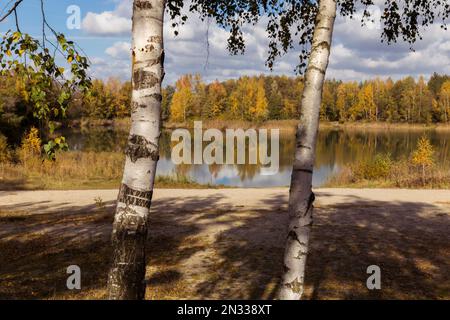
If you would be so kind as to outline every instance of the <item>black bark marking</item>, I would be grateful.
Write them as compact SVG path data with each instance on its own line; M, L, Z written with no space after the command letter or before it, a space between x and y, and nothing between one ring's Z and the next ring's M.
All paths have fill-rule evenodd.
M161 58L160 57L158 58L149 60L147 64L146 65L147 67L151 67L160 63L161 62Z
M139 68L133 72L133 81L135 90L150 88L154 87L156 84L160 83L160 81L157 75L152 72L146 71L141 68Z
M313 47L311 51L315 50L319 48L325 49L329 50L330 46L330 45L327 41L323 41L314 46Z
M113 262L111 270L108 277L108 290L110 299L140 300L144 298L146 285L144 280L145 278L145 245L147 238L147 220L129 207L118 208L113 227L112 239L113 251Z
M130 159L134 164L139 158L150 158L155 161L158 161L159 157L159 153L157 145L147 140L145 137L137 135L131 135L128 141L128 144L125 150L125 153Z
M147 67L151 67L158 64L161 64L162 67L164 63L165 55L164 51L163 49L159 57L155 59L150 59L147 64ZM153 45L152 48L153 49L154 49ZM146 48L148 46L147 44Z
M324 72L326 71L315 66L312 66L312 65L307 68L310 70L315 70L319 72L324 75L325 75L326 72Z
M147 44L145 47L145 49L141 49L141 51L152 52L155 48L156 47L152 44Z
M161 36L157 35L155 36L151 36L148 38L148 42L150 43L154 43L161 44L163 41Z
M308 200L308 206L306 212L310 212L308 211L312 210L314 201L315 201L315 196L314 192L311 192L310 196Z
M295 168L293 169L294 171L305 172L311 174L313 174L313 170L300 168Z
M301 259L307 255L307 253L306 253L301 250L299 250L296 257L294 258L299 259Z
M302 290L303 284L297 280L299 279L297 278L292 281L293 282L287 283L285 285L286 287L291 289L294 293L299 294L303 291Z
M144 1L136 0L138 1L134 1L134 8L136 9L145 10L149 10L153 8L152 4L148 1Z
M131 188L125 184L122 184L119 193L118 198L118 202L124 203L128 205L133 205L142 207L150 209L153 191L142 191L136 190Z
M290 230L292 231L289 231L287 238L290 239L294 240L292 241L296 241L301 245L306 246L306 243L301 242L296 233L297 232Z
M159 56L162 67L164 65L165 57L165 52L163 49L161 52L160 58Z
M297 144L297 148L303 148L311 150L313 149L309 146L307 146L300 143L302 142L300 142Z
M132 102L131 109L132 113L137 112L137 111L139 107L143 107L143 106L136 102Z
M155 94L152 94L148 97L153 98L159 102L162 102L162 95L157 93L153 93Z

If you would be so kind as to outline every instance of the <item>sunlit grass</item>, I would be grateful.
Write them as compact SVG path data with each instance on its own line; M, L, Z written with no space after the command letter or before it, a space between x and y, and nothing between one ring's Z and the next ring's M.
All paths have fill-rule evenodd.
M0 163L0 190L7 190L32 189L99 189L118 188L122 178L125 157L121 153L111 152L88 152L73 151L69 152L59 153L56 161L44 160L38 157L32 158L28 158L27 161L14 163L10 162L6 162ZM174 173L167 175L160 175L156 177L155 186L158 188L213 188L218 186L200 184L188 177Z

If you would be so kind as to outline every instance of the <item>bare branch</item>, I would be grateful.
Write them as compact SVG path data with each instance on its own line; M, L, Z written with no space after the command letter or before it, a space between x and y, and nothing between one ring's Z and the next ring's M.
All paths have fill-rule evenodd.
M22 0L17 0L13 6L4 16L0 18L0 22L2 22L10 15L14 12L15 12L16 8L24 1Z

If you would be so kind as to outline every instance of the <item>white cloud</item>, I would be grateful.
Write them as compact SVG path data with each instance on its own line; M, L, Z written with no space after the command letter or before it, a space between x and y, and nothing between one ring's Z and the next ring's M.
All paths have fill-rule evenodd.
M99 13L88 12L82 22L82 29L87 33L91 35L98 35L117 36L131 33L131 28L132 0L120 0L113 11L106 11Z
M117 78L123 80L129 80L131 76L131 67L130 63L123 60L107 59L102 58L98 57L91 58L92 66L90 71L92 76L95 78L105 79L110 78Z
M131 55L131 44L128 42L115 42L112 46L107 48L105 51L105 53L112 57L116 59L129 59Z
M128 18L117 16L114 12L106 11L99 14L88 12L86 16L82 22L82 29L89 34L94 35L121 35L130 32L131 28L131 22Z
M359 19L360 15L354 20L340 17L336 20L330 64L327 74L328 78L359 81L377 76L399 78L409 75L417 77L421 75L430 76L433 72L450 73L450 32L443 30L436 24L423 33L424 39L414 45L415 52L411 51L409 45L402 42L388 46L380 41L381 29L377 23L362 27ZM167 16L164 25L166 60L165 66L166 74L166 83L172 83L181 75L187 73L200 73L206 81L219 80L263 73L271 74L265 65L268 45L265 20L255 26L245 26L243 30L246 41L246 55L230 56L226 48L227 44L228 32L211 23L208 29L207 22L202 22L191 14L186 24L179 29L180 35L175 37ZM130 35L132 0L117 0L115 10L88 14L83 21L83 27L87 33L106 35ZM130 72L124 69L129 66L129 42L115 42L104 52L114 60L105 59L109 69L118 69L127 80ZM295 49L277 60L272 74L281 74L294 75L294 69L298 62L298 53ZM373 12L378 20L381 12L376 8Z

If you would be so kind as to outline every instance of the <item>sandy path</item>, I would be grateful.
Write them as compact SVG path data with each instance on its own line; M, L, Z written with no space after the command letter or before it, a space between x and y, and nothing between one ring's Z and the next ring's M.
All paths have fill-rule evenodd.
M159 203L170 200L171 205L181 204L186 209L190 209L190 201L194 210L198 204L196 200L194 203L192 199L206 199L214 200L214 206L227 207L245 207L249 208L264 207L269 201L271 205L287 206L288 188L259 189L155 189L154 200ZM0 191L0 209L9 210L31 210L37 213L46 213L64 210L75 210L79 207L95 206L95 198L100 199L107 205L112 204L117 196L117 190L59 190L57 191ZM420 190L398 189L319 189L315 190L317 198L316 205L333 205L355 201L378 201L394 203L424 203L436 205L450 203L450 190Z
M183 206L184 209L197 209L200 202L203 208L210 206L225 208L237 207L254 208L263 208L268 205L283 207L287 206L288 188L273 188L271 189L161 189L155 190L154 197L155 202L159 204L170 202L171 207ZM0 191L0 209L9 210L19 210L34 211L34 213L45 213L77 210L77 209L96 204L95 198L101 199L104 204L113 205L117 195L117 190L65 190L63 191ZM420 190L398 189L316 189L317 198L316 205L335 205L343 203L366 201L387 202L392 204L409 203L421 203L438 205L450 203L450 190Z

